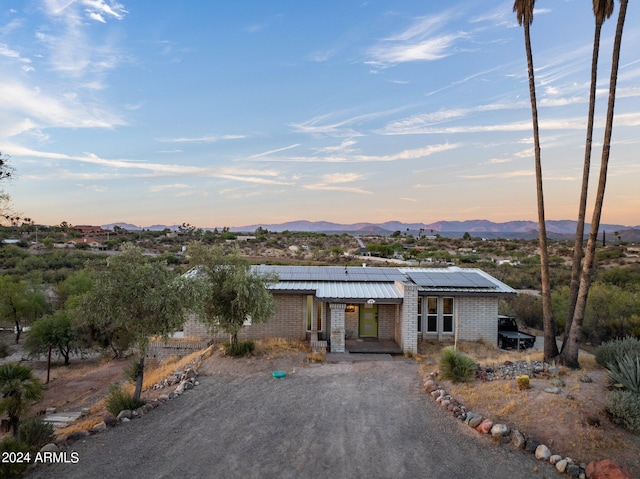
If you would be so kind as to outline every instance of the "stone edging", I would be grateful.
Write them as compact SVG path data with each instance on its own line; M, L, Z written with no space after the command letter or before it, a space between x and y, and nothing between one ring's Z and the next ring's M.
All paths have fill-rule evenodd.
M424 382L425 392L439 404L443 410L447 411L463 423L484 435L489 435L495 440L505 444L511 444L515 449L528 451L534 454L537 459L546 461L554 465L559 472L568 474L570 478L587 479L595 479L609 477L615 477L621 479L632 479L629 474L608 460L577 464L569 457L552 454L551 450L545 445L515 429L511 429L508 425L495 423L489 418L473 412L452 397L436 383L436 373L430 373ZM615 470L618 475L606 475L605 471Z

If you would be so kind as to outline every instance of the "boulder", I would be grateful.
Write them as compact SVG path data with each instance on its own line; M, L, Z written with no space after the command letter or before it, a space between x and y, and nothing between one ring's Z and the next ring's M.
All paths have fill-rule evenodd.
M535 455L536 459L548 461L551 456L551 452L547 446L543 444L539 444L541 445L538 445L535 451Z
M558 462L563 459L562 456L558 455L551 455L549 459L550 464L554 465Z
M107 428L106 422L102 421L96 424L91 428L91 432L97 432L108 429Z
M483 434L488 434L493 426L493 421L488 418L485 418L476 428L477 431Z
M609 460L602 460L600 461L593 461L587 465L585 472L588 479L631 479L631 475L626 471Z
M510 434L510 440L512 445L517 449L524 449L526 443L525 439L523 435L520 431L516 430L512 430Z
M59 451L59 447L55 444L53 443L49 443L41 447L40 450L40 452L57 452Z
M484 417L480 415L478 415L469 420L468 425L473 428L475 428L479 426L482 422L484 419Z
M567 467L568 463L569 462L565 459L560 459L562 460L557 461L555 465L557 470L562 473L564 473Z
M88 431L78 431L70 434L66 437L65 441L66 445L72 446L70 445L72 445L79 440L83 439L90 435Z
M534 453L539 445L540 445L539 441L538 441L533 438L528 438L525 443L525 450L529 452Z
M103 422L105 423L107 427L114 427L117 423L117 418L111 414L106 414L103 418Z
M128 410L123 410L117 415L116 419L120 421L121 421L125 418L130 419L132 415L132 411L127 409Z
M553 386L555 387L550 387L544 388L544 392L552 394L559 394L561 391L562 390L558 387L557 387Z
M503 424L494 424L491 429L491 436L494 438L498 439L508 435L509 433L509 428L507 425Z

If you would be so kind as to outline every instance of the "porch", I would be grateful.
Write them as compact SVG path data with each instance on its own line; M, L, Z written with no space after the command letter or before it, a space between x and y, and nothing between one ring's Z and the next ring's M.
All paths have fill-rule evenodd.
M386 340L374 338L362 338L358 339L349 339L345 340L345 351L349 353L368 354L403 354L403 352L399 345L393 340Z

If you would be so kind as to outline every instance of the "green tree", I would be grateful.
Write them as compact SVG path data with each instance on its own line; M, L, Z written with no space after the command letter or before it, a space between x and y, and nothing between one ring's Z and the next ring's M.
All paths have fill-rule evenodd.
M70 354L79 350L77 342L77 333L72 324L69 312L65 310L61 310L51 315L43 317L34 322L27 334L24 347L30 356L39 356L48 352L50 346L55 349L58 355L64 358L64 364L69 366Z
M213 331L223 330L231 336L232 349L238 342L238 334L248 320L252 324L266 322L275 312L275 303L268 287L278 279L273 276L262 274L251 268L249 263L237 255L225 255L218 249L200 244L195 244L189 247L192 264L199 273L194 281L195 307L199 310L203 322Z
M598 184L588 240L580 279L580 283L572 322L568 337L565 342L560 360L565 365L572 368L579 368L578 354L582 328L589 291L591 285L596 253L597 239L603 206L611 144L618 72L622 37L627 8L628 0L620 0L620 6L614 41L607 110Z
M563 346L563 351L567 341L576 305L580 282L580 276L583 254L584 232L591 156L597 84L597 71L601 33L603 22L612 15L614 7L614 0L592 0L595 25L591 72L590 96L583 168L583 172L578 216L574 246L568 308L566 315L566 325Z
M42 315L46 310L46 301L42 292L28 285L25 281L16 281L5 275L0 276L0 319L11 321L15 326L15 343L18 344L23 328L24 321L34 320Z
M184 289L175 273L168 269L165 263L150 260L144 256L141 249L129 244L124 244L121 254L108 258L106 265L96 267L92 273L92 289L83 296L79 304L79 312L89 326L99 333L104 335L112 345L118 337L122 342L122 346L136 346L140 357L137 366L134 399L140 400L144 370L144 360L151 336L160 336L165 339L183 325L187 305L185 301Z
M19 438L19 425L21 417L27 413L32 403L40 399L43 394L43 387L41 383L33 374L31 368L25 365L13 362L8 362L0 366L0 413L6 413L8 417L10 426L13 432L14 437Z
M540 147L537 104L532 51L530 37L530 29L533 19L535 0L515 0L513 10L516 14L518 24L524 27L525 46L527 59L530 97L532 114L536 184L538 219L541 279L541 292L543 309L544 339L544 360L549 361L559 354L555 338L556 327L552 314L552 308L546 227Z

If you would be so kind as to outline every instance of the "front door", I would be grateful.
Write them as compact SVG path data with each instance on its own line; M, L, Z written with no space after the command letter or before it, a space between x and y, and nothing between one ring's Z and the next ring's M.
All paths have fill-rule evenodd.
M378 313L377 304L362 304L359 309L360 312L359 317L359 336L365 338L378 338Z

